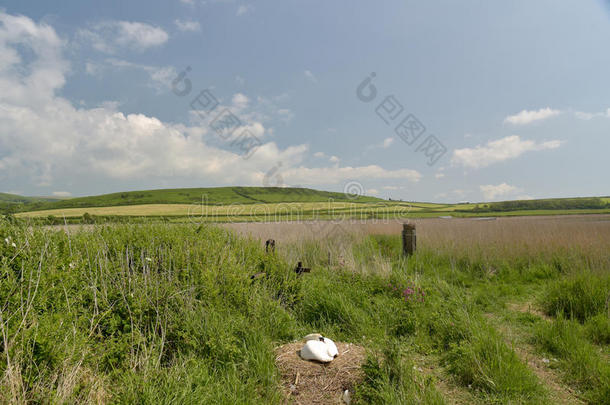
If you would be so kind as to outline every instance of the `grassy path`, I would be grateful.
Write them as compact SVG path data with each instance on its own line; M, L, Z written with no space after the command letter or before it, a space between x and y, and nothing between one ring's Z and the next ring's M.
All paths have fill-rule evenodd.
M529 341L532 337L525 327L516 325L521 321L529 322L536 318L540 319L540 321L550 321L548 317L541 312L531 307L531 303L523 304L511 304L507 305L508 309L506 313L501 315L489 313L486 315L504 337L508 345L512 347L515 352L520 359L537 377L544 385L548 392L551 403L558 404L585 404L582 400L578 398L577 394L574 390L562 383L560 376L554 367L557 360L554 358L548 359L540 355Z

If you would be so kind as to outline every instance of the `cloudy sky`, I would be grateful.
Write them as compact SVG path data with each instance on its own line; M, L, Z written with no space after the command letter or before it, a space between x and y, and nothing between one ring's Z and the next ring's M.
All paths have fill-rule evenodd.
M429 1L240 1L236 0L94 1L68 0L60 2L5 0L0 8L0 191L29 195L78 196L137 189L247 185L299 186L338 191L360 189L369 195L423 201L455 202L574 196L610 195L607 154L610 150L610 6L603 0Z

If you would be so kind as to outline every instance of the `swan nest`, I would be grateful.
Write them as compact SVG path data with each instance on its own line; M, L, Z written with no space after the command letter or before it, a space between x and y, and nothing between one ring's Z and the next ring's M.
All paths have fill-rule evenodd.
M322 363L304 360L299 356L298 351L302 349L304 345L303 341L286 344L275 349L276 361L277 366L280 371L282 384L288 402L296 404L343 404L342 395L346 389L353 393L353 386L364 378L361 366L366 357L365 347L349 343L335 342L339 355L329 363Z

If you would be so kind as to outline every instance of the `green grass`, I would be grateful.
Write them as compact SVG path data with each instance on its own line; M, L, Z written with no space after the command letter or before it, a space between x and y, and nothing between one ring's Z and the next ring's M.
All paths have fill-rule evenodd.
M558 356L560 365L565 374L563 378L583 392L583 396L590 404L610 404L610 363L602 358L595 347L587 341L580 324L575 321L567 320L560 316L555 322L538 324L533 341L550 356Z
M549 315L554 316L558 314L569 318L573 318L583 322L598 314L603 314L608 315L610 299L610 274L599 275L588 273L583 273L556 282L549 286L547 290L540 300L540 304L544 310Z
M549 403L549 385L530 369L501 328L507 303L547 297L553 316L559 313L575 318L544 320L527 313L518 318L523 332L539 351L538 356L557 357L557 369L550 369L589 403L604 403L608 396L608 321L599 297L607 282L602 270L592 268L593 258L557 249L554 255L519 257L509 253L485 258L468 249L457 253L423 245L408 260L401 256L399 236L348 236L324 240L279 244L277 255L265 255L262 244L211 225L149 223L99 225L86 232L67 233L0 220L0 402L81 403L282 403L283 399L273 348L316 331L341 341L364 345L370 353L362 368L365 378L354 389L354 403L440 404L453 401L455 394L467 403ZM291 269L300 260L313 271L298 278ZM422 357L432 364L435 372L420 368ZM263 271L267 275L252 283L250 275Z
M488 401L502 403L514 401L537 404L545 401L545 393L541 384L531 370L520 360L512 349L506 345L502 338L493 328L479 321L472 324L469 329L472 333L469 338L454 346L447 356L450 371L456 375L462 383L482 392L483 394L488 396Z

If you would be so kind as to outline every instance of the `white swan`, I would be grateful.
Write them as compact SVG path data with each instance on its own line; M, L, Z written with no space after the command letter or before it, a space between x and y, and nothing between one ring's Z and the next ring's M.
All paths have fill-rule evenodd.
M314 360L325 363L331 361L338 356L338 351L336 346L332 340L324 337L319 334L315 333L307 335L304 339L306 343L300 351L300 357L306 360Z

